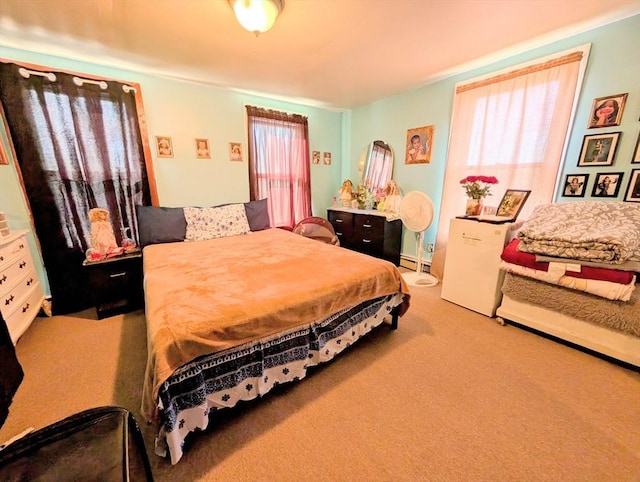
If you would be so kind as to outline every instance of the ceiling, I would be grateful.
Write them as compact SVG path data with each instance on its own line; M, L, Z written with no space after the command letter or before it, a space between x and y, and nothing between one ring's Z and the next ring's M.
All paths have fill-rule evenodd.
M417 88L439 79L585 30L640 13L640 2L636 0L452 0L286 0L284 9L271 30L257 37L239 27L227 0L1 0L0 5L0 57L4 46L22 49L179 79L183 79L304 104L334 109L350 109L402 92Z

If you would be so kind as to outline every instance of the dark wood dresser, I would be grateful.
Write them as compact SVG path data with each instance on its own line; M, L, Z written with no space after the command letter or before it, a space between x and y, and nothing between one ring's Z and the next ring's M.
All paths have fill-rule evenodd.
M340 241L340 246L387 260L399 267L400 261L400 254L402 239L402 222L398 219L391 221L386 220L385 213L371 210L364 210L344 208L329 208L327 212L329 220Z

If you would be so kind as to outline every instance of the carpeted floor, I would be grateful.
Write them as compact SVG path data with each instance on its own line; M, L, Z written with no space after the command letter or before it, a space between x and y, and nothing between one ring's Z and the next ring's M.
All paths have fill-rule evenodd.
M72 316L39 318L17 344L17 353L26 374L1 433L1 442L30 427L39 428L86 408L103 405L120 405L132 411L142 427L156 480L279 481L311 479L325 481L629 481L640 481L640 376L639 372L512 326L503 327L488 318L440 299L440 286L413 289L412 306L395 332L383 325L332 362L315 370L303 382L282 387L260 400L217 415L214 429L193 437L182 460L175 467L153 454L154 425L147 425L140 416L140 392L146 357L145 320L141 311L97 321L92 310Z

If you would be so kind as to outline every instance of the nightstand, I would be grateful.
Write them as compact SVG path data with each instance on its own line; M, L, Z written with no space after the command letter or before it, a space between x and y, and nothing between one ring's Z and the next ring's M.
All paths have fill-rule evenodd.
M94 304L96 308L98 319L139 309L143 306L142 267L142 254L137 252L93 262L84 261L83 265L88 272Z

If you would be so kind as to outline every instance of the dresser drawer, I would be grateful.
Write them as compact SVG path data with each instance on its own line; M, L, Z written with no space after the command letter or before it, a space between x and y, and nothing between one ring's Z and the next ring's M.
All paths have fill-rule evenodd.
M340 245L344 247L350 247L353 243L353 214L348 212L338 211L329 211L328 218L334 229L334 230L340 241Z
M3 318L5 318L14 345L18 339L27 329L38 314L42 305L44 298L42 290L39 283L36 281L29 285L25 292L23 285L18 286L18 291L14 294L15 297L11 310L4 311L4 305L2 309ZM18 300L18 295L22 296L22 300Z
M32 270L26 273L22 273L22 277L15 283L11 285L4 291L0 297L0 309L5 317L14 311L29 295L35 285L38 284L35 272Z
M354 220L355 239L358 246L361 251L378 257L382 257L383 253L385 219L377 216L355 215Z
M14 259L12 263L8 264L2 272L0 272L0 297L11 290L13 286L17 284L28 273L33 271L33 264L28 252L24 253L20 253L21 257ZM26 254L27 256L21 256Z
M25 238L21 236L16 239L12 242L1 247L0 248L0 272L4 272L9 264L16 259L20 257L30 257L28 246Z

